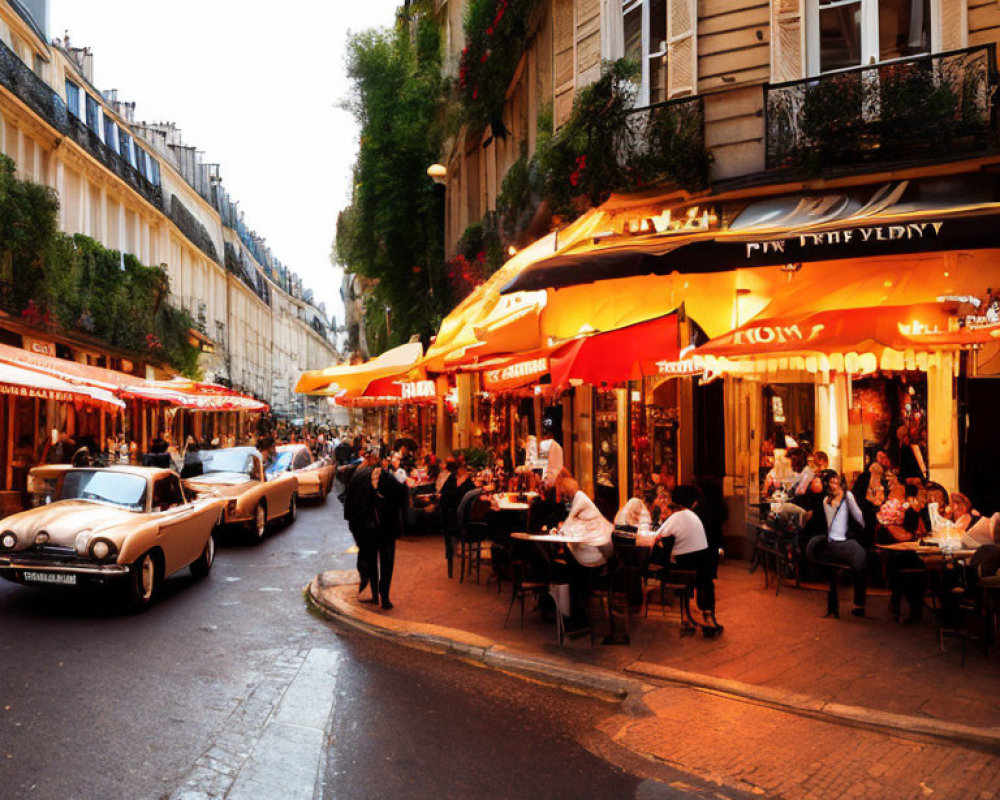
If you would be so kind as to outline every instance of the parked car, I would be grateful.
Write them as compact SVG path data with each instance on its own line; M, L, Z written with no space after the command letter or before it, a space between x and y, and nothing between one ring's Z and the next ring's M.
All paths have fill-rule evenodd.
M292 473L284 473L268 481L264 472L261 453L254 447L237 447L214 450L199 451L191 461L186 461L182 474L186 487L200 497L218 497L224 502L222 524L245 526L257 542L265 537L268 523L282 518L289 523L294 520L297 512L298 478Z
M335 475L335 467L326 459L314 460L312 454L307 446L300 444L278 446L276 457L265 469L269 481L287 472L293 473L298 478L298 498L314 498L324 501L331 489Z
M216 498L196 499L187 497L177 474L169 470L127 466L74 468L62 465L35 468L28 478L49 488L45 504L0 520L0 577L19 583L52 586L77 586L85 584L122 585L128 605L139 611L151 604L163 579L187 566L196 577L208 575L215 557L212 533L222 514L222 502Z

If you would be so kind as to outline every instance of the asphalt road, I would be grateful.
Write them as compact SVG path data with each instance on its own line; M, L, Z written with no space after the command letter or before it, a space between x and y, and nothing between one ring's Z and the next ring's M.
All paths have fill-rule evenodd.
M338 631L306 610L301 589L318 570L351 568L354 560L339 503L331 496L326 505L302 508L297 522L254 547L223 538L211 576L197 583L185 572L168 579L155 606L140 616L123 615L107 595L0 584L0 796L7 798L304 798L616 798L672 798L713 796L710 787L689 789L632 775L589 753L578 740L611 707L451 661Z

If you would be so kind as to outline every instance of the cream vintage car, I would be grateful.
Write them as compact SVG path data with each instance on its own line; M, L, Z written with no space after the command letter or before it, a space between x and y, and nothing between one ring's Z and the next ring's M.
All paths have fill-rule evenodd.
M182 474L186 487L201 497L216 497L223 501L223 524L246 526L257 542L266 536L268 523L281 518L290 524L296 517L298 480L293 473L285 473L272 480L266 480L260 451L252 447L238 447L213 450L204 450L190 455L186 460Z
M209 574L215 551L212 533L223 511L219 499L189 499L176 473L165 469L124 466L106 468L43 466L33 478L46 480L51 488L45 504L0 520L0 576L18 583L53 586L77 586L85 584L122 585L128 605L138 611L151 604L163 579L187 566L197 578Z
M266 468L266 473L269 481L273 480L285 473L292 472L298 480L297 494L300 499L314 498L324 502L331 489L335 475L335 468L327 459L314 460L312 454L307 446L300 444L278 446L276 456Z

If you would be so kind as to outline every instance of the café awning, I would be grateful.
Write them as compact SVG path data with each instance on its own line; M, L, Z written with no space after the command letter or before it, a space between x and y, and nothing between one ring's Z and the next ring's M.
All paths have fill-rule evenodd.
M659 317L615 330L578 339L562 346L552 354L550 370L552 385L558 388L572 383L587 383L593 385L614 384L660 374L674 374L671 370L680 357L678 313L670 313Z
M593 243L536 262L521 271L503 286L502 293L554 289L626 278L721 272L739 269L937 252L1000 248L1000 203L923 203L902 201L907 183L885 185L863 205L842 195L782 198L751 204L725 229L690 232L671 232L613 244Z
M53 357L6 345L0 344L0 362L49 375L68 382L99 388L111 392L116 392L125 387L146 384L145 379L126 373L86 364L66 359Z
M5 363L0 363L0 395L59 401L114 412L122 410L125 404L111 393L103 389L71 383L50 375Z
M216 384L208 384L179 379L171 381L144 381L138 385L130 386L120 391L121 396L130 399L152 402L162 402L176 407L194 411L216 412L231 411L254 413L262 413L268 410L268 404L249 396Z
M333 396L345 392L361 395L370 383L383 378L396 377L401 379L417 367L423 353L422 345L417 341L399 346L361 364L345 364L332 366L322 370L307 371L301 375L295 388L296 393Z

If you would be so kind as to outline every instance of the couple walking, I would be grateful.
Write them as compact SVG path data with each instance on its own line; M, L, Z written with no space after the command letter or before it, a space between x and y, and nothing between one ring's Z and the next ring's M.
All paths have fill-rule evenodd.
M344 503L345 517L358 548L357 567L360 577L359 595L370 586L372 596L362 602L380 603L383 609L391 609L390 590L394 564L396 540L402 531L402 517L406 499L406 486L394 478L375 458L376 453L369 453L363 466L358 469L348 484Z

